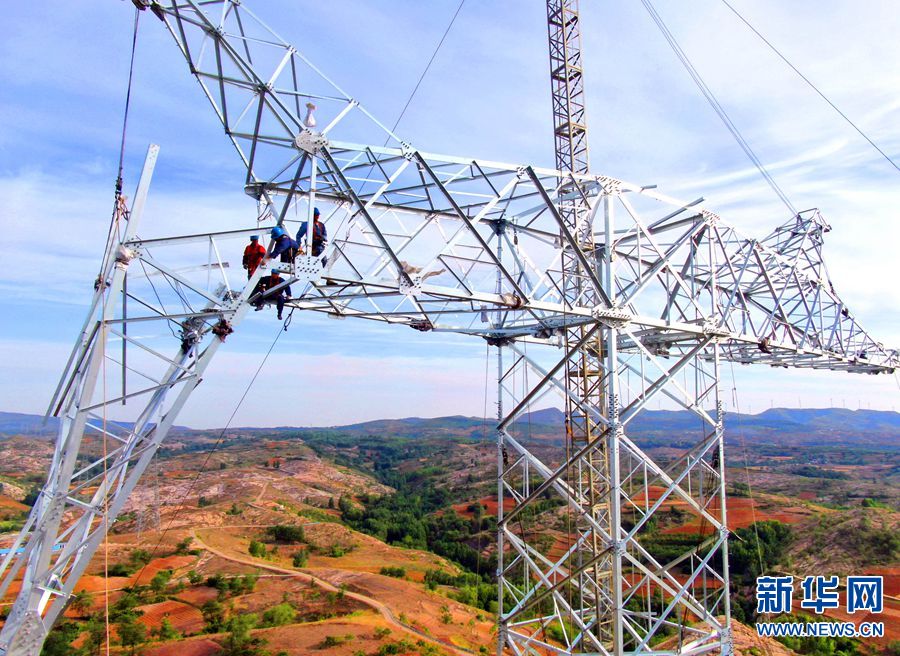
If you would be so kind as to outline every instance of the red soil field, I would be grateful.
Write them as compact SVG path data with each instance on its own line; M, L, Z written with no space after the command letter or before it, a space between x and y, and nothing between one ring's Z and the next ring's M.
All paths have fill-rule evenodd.
M218 591L214 588L202 586L188 588L177 595L178 599L195 606L201 606L207 602L216 599L218 595Z
M213 641L207 638L203 638L195 640L180 641L163 645L143 647L141 653L145 656L212 656L221 652L221 647Z
M158 628L164 618L167 618L174 628L183 633L194 633L200 631L204 625L203 616L199 609L178 601L168 600L163 602L137 607L145 613L137 619L149 629Z
M6 509L10 509L20 511L30 511L30 507L20 502L8 497L4 496L0 496L0 508Z
M147 585L158 572L168 569L175 570L192 565L196 560L196 556L187 555L183 556L175 555L162 558L158 558L153 560L135 575L133 583L136 585Z
M130 578L126 577L107 577L85 574L80 578L75 587L75 591L85 591L91 593L101 593L107 589L111 590L120 589L129 586L131 582Z
M889 596L900 597L900 567L894 567L886 566L884 567L872 568L865 571L865 574L870 575L882 576L884 580L884 594Z
M815 513L811 510L802 506L782 507L773 510L766 504L744 497L732 497L727 502L726 509L728 526L731 530L748 527L756 521L773 520L788 524L797 523ZM662 532L668 534L686 534L699 532L701 522L699 518L694 517L688 523L666 529ZM705 532L709 532L711 528L708 523L704 523Z
M499 504L495 495L489 497L485 497L476 501L454 505L453 508L459 515L466 518L472 518L475 512L468 510L468 506L477 503L481 503L484 508L483 514L496 516ZM504 497L504 510L509 511L515 507L515 503L513 499L509 497Z

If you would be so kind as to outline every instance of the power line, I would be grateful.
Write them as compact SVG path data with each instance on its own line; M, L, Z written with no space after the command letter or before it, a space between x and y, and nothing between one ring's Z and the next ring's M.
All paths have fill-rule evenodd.
M726 0L721 0L726 7L733 13L789 67L859 134L886 160L897 170L900 171L900 166L892 159L842 111L815 85L802 73L767 39L743 16Z
M456 10L424 69L398 117L392 127L391 132L395 131L406 112L436 57L455 22L466 0L461 0Z
M196 475L182 498L188 499L211 458L222 444L225 434L252 388L280 338L290 324L293 313L293 308L287 318L279 329L274 339L231 414L226 424L222 429L219 436L213 446L208 452ZM156 554L164 539L184 507L184 502L178 506L158 539L156 544L151 552L151 560ZM149 563L149 561L141 569L135 577L135 581L139 580L142 573Z
M728 115L721 104L695 68L649 0L642 0L643 5L684 67L703 95L742 149L772 189L789 210L792 216L797 215L797 211L784 192L769 173L763 164Z

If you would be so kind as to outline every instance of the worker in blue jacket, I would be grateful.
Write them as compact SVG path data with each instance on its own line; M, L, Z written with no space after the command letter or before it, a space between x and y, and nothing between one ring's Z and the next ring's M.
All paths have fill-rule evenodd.
M327 239L327 232L324 223L320 221L320 212L318 208L314 208L313 216L314 222L312 237L311 253L314 257L318 257L324 250ZM297 244L302 244L308 228L308 222L304 221L301 225L296 238ZM323 265L327 264L327 258L323 258Z
M280 256L281 262L289 263L293 262L299 249L298 242L291 238L281 226L275 226L271 232L272 242L270 246L270 252L267 259L273 259Z

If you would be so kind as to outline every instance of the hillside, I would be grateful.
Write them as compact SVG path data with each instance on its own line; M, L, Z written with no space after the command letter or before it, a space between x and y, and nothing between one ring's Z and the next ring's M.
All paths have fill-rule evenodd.
M496 488L496 446L482 419L455 416L435 419L410 418L325 428L237 428L226 431L177 430L144 477L79 586L85 601L67 612L71 624L55 633L67 648L90 643L91 617L106 608L102 599L108 591L115 627L131 619L145 628L145 655L214 655L233 635L238 618L256 616L246 636L266 641L270 654L368 653L468 654L493 649ZM777 565L795 574L880 572L896 587L899 557L897 541L900 458L894 436L877 441L869 433L838 448L821 444L797 449L795 431L812 431L829 420L812 410L780 425L779 413L756 415L757 429L772 439L742 440L728 449L729 521L739 545L752 538L752 522L774 520L788 524L789 543ZM32 434L0 438L0 518L7 542L27 511L53 450L52 442ZM660 434L640 433L648 448L661 463L680 455L682 447L672 436L690 427L690 417L662 411L647 415ZM562 414L550 408L524 418L517 430L531 437L530 446L550 463L562 455L554 437ZM652 543L663 550L705 530L703 525L679 513L678 503L667 503ZM540 532L551 555L568 545L564 512L552 503L526 522ZM751 656L792 653L783 646L755 638L751 629L735 628L739 652ZM889 431L890 418L872 418L874 431ZM900 623L890 620L890 636L900 637Z
M900 450L900 413L888 411L829 409L796 409L774 408L755 415L731 413L726 414L726 440L734 445L749 440L757 444L777 445L816 446L826 442L831 446L869 446L876 449ZM250 434L309 433L333 431L348 435L386 435L415 438L449 437L493 440L492 420L457 415L436 418L414 417L376 420L348 425L319 427L240 427L228 429L229 434ZM687 432L697 429L698 417L688 411L644 410L631 424L630 433L643 443L658 445L679 441ZM559 408L546 408L523 415L514 425L513 430L531 439L562 440L564 415ZM45 424L43 416L0 411L0 436L21 435L47 436L56 433L57 420L51 417ZM193 429L176 425L170 434L175 438L189 441L220 433L218 429Z

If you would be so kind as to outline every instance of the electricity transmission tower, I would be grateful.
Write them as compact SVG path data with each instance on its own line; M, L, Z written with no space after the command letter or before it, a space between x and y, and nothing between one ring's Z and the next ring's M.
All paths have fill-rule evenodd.
M803 211L762 239L748 239L698 202L684 203L648 188L588 172L584 123L568 108L553 128L572 144L572 160L558 162L559 170L431 154L396 136L251 12L248 1L141 0L169 30L246 168L244 190L258 202L263 225L293 229L320 207L332 238L323 258L309 254L259 270L248 280L229 272L223 253L238 253L249 235L261 231L256 215L245 224L189 227L181 234L155 234L151 223L138 230L158 149L151 147L133 202L117 211L89 311L50 407L61 423L48 481L1 568L3 595L21 578L21 589L0 634L0 655L35 655L116 516L225 339L238 339L256 281L275 265L295 288L291 307L334 317L375 320L423 331L450 331L483 339L498 349L499 646L516 654L589 652L602 654L729 651L721 363L730 362L877 374L893 371L899 359L865 332L835 292L821 259L827 225L817 210ZM635 439L647 404L663 397L690 412L696 423L671 437L685 445L678 457L661 463L648 456ZM567 407L566 453L530 442L522 415L547 394L561 394ZM662 513L674 505L699 526L703 541L674 559L653 553L650 539ZM580 103L580 71L571 51L571 2L550 7L551 43L561 44L553 79Z

